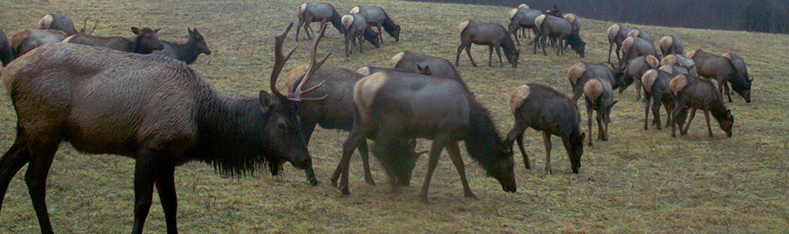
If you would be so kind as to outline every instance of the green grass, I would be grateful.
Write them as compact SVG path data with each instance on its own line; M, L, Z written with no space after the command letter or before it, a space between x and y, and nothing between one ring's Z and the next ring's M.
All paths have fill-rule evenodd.
M682 39L687 49L701 48L714 53L733 52L744 58L754 79L750 105L738 97L727 105L735 116L734 135L728 139L713 120L714 138L707 137L702 116L696 118L687 136L671 139L668 130L643 130L643 104L635 99L633 88L615 96L621 101L613 110L609 141L586 147L580 175L570 174L569 161L559 139L553 139L553 175L544 174L544 151L540 134L528 129L525 138L534 169L525 170L516 152L518 193L504 193L498 184L465 156L470 183L479 200L463 198L460 181L447 156L442 157L431 185L430 204L421 204L416 196L425 173L426 159L419 160L411 186L393 193L386 183L384 173L376 162L373 167L378 186L365 185L358 156L351 164L351 196L342 198L327 178L337 164L346 132L317 130L310 147L321 185L313 188L305 182L303 173L287 165L285 175L277 178L261 173L240 179L224 178L203 163L188 163L175 170L179 198L178 223L182 233L299 233L312 232L367 233L404 232L499 232L684 233L789 233L789 177L786 171L789 144L787 91L789 36L746 32L639 26L657 38L670 33ZM131 35L129 26L162 27L159 38L184 42L187 27L198 27L214 53L193 63L219 91L232 96L252 96L266 88L273 58L273 38L289 21L296 21L295 10L300 1L201 0L189 1L146 1L8 0L1 3L0 24L8 34L18 29L34 27L38 19L46 13L65 13L80 23L88 16L102 20L94 35ZM118 233L130 231L133 221L133 160L124 157L80 154L64 143L48 176L47 203L56 233ZM333 51L328 64L354 70L365 65L384 66L391 56L406 49L453 60L459 41L456 25L462 20L477 19L507 24L505 7L370 0L363 4L382 6L403 28L400 43L385 35L380 50L365 43L366 53L344 58L342 35L330 27L319 52ZM473 46L472 51L480 67L471 67L467 57L462 55L459 70L476 97L489 109L502 135L511 128L513 119L507 105L509 92L517 86L529 82L543 83L570 94L565 70L580 58L572 52L563 56L534 54L524 44L519 67L487 67L487 47ZM35 233L40 229L27 192L22 169L10 184L0 214L0 233ZM608 46L604 31L612 23L585 19L581 34L588 44L585 61L605 63ZM16 118L10 99L4 94L0 101L0 149L7 150L14 141ZM149 233L165 233L164 215L156 197L144 229ZM284 47L301 46L285 68L285 72L307 62L309 41L293 42L293 32ZM360 2L341 0L331 2L343 13ZM419 149L427 149L428 144L421 140Z

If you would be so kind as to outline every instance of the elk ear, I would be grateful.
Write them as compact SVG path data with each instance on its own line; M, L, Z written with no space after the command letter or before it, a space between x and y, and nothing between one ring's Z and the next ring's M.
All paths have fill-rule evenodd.
M420 73L426 75L431 76L432 74L430 70L428 65L425 65L425 67L422 67L418 64L416 65Z
M190 28L187 28L187 29L189 33L190 34L194 33L193 32Z
M159 29L154 30L154 33L158 33L159 32L161 28L157 28Z
M261 90L259 94L260 104L262 112L266 113L270 110L272 106L278 104L279 100L272 98L270 94L264 90Z
M140 35L141 33L140 29L136 27L131 27L132 32L136 35Z
M583 132L580 136L581 142L583 142L585 138L585 132Z

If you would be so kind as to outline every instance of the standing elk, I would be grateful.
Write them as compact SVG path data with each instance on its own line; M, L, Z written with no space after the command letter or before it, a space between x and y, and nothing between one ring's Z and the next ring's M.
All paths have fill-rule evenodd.
M632 29L632 28L618 24L612 24L607 30L607 35L609 44L608 63L611 63L611 56L613 45L616 45L616 49L615 52L617 56L617 60L621 61L620 52L624 40L628 38L628 34Z
M2 27L0 27L0 62L1 62L3 66L7 66L11 61L14 57L13 52L13 50L5 33Z
M532 83L518 87L510 93L510 106L515 119L513 127L508 133L506 138L510 148L512 148L513 141L517 140L518 145L523 157L525 168L531 169L528 157L523 146L523 132L530 127L543 133L543 141L546 153L545 168L546 173L552 174L550 159L551 149L551 135L555 135L561 138L571 163L572 173L578 174L581 166L581 159L583 152L583 141L586 135L580 129L575 106L567 96L547 86Z
M88 45L108 48L121 51L144 54L149 54L156 50L160 50L164 48L163 44L159 40L157 34L156 34L160 29L153 30L147 27L141 29L136 27L131 27L132 32L136 35L134 38L127 38L118 36L106 37L94 36L86 34L78 34L70 36L63 40L64 43L71 43Z
M563 18L567 20L572 26L572 30L574 34L580 35L581 23L581 22L580 18L576 15L572 13L568 13L563 15Z
M608 125L610 122L610 115L612 108L619 100L613 100L613 90L611 84L607 79L594 77L585 83L583 90L585 98L588 127L588 133L590 133L589 144L591 147L592 143L592 110L597 112L596 118L598 129L598 139L605 141L609 139Z
M686 135L689 127L697 109L701 109L704 113L709 137L713 136L710 124L709 114L711 112L714 118L718 121L721 128L726 133L727 137L731 137L734 118L729 110L725 107L720 93L716 91L714 86L711 81L683 75L679 75L670 80L670 89L674 97L675 102L675 106L672 114L674 123L671 128L671 136L676 138L675 131L675 125L679 126L681 135ZM691 114L687 122L687 126L682 126L689 107L691 110Z
M652 55L656 58L659 58L659 55L652 42L638 37L630 36L622 42L622 56L619 62L619 67L623 66L629 61L634 58L641 56L648 55Z
M141 233L151 205L154 188L158 191L165 217L168 233L177 233L177 198L174 179L174 168L190 161L206 162L222 173L237 177L252 172L269 161L289 161L295 168L305 169L311 167L311 159L298 122L298 102L312 100L303 98L299 95L285 96L276 89L277 77L293 51L283 56L282 45L292 23L275 40L275 62L270 79L271 94L261 90L259 97L236 99L218 93L200 73L186 64L157 56L145 56L101 48L64 43L49 43L17 59L8 66L0 77L7 88L18 116L17 136L14 143L0 160L0 204L14 175L27 163L26 182L42 233L53 233L45 200L47 176L60 143L67 140L77 151L93 154L115 154L135 158L134 183L134 223L132 233ZM313 51L313 68L317 69L327 58L315 63ZM314 87L298 93L309 92ZM318 45L315 40L312 50ZM278 168L271 168L273 174Z
M570 82L573 92L571 100L575 107L578 100L584 92L584 85L591 79L596 77L597 78L605 79L611 84L612 88L617 88L623 85L622 76L621 72L615 72L613 68L602 64L597 64L585 62L577 62L570 67L567 72L568 74L568 81Z
M204 38L196 28L193 30L188 28L189 37L185 43L179 43L162 40L161 41L164 46L162 50L155 51L152 53L179 60L189 64L193 63L202 52L209 56L211 52Z
M310 31L314 32L310 26L310 22L318 22L325 23L330 22L341 34L345 34L345 30L342 26L341 18L342 16L330 3L320 3L304 2L297 9L297 16L299 20L296 30L296 35L295 40L299 41L299 32L303 27L303 29L307 35L308 39L312 39Z
M688 58L681 54L669 54L663 58L660 62L660 66L671 65L682 68L686 71L685 73L695 77L699 76L695 68L695 63L692 59Z
M379 72L366 77L357 82L354 89L354 101L357 111L357 116L350 134L343 144L343 152L340 164L342 171L339 187L343 196L350 194L348 183L350 157L354 151L366 137L374 134L376 144L385 144L393 139L405 139L424 138L432 140L427 173L418 197L424 202L428 202L428 188L442 150L446 148L462 182L465 197L475 198L465 177L465 168L457 142L464 141L469 155L485 169L488 175L493 177L499 181L504 191L515 192L517 187L514 176L512 149L506 147L507 143L499 135L489 114L460 83L454 80L411 73Z
M668 35L661 38L659 42L659 46L664 57L669 55L672 54L684 55L684 47L682 41L678 38L672 35Z
M519 28L522 33L524 38L530 37L526 29L531 29L535 37L538 33L538 28L535 24L535 19L539 16L543 14L547 14L552 15L559 17L561 16L558 10L554 11L548 10L549 11L544 11L533 9L529 9L528 6L522 7L526 4L523 4L507 13L510 20L510 24L508 26L508 33L514 35L514 39L519 47L520 45L517 32Z
M362 15L370 26L377 27L378 31L379 40L382 44L383 40L383 31L381 30L382 26L384 30L398 42L401 29L400 25L397 25L381 7L373 6L355 6L349 13L358 13Z
M669 87L670 82L673 77L671 73L658 69L650 69L640 78L644 88L645 107L644 114L644 130L648 129L649 112L651 107L653 114L653 123L659 131L661 129L660 112L661 103L665 110L667 117L666 126L672 125L672 114L674 106L674 99Z
M63 41L68 36L65 32L58 30L49 30L27 29L21 29L13 33L10 38L9 42L13 51L14 57L15 59L38 47L48 43L55 43Z
M622 93L630 84L635 83L636 85L635 89L636 89L637 96L636 100L640 100L641 96L641 89L642 87L641 78L648 70L653 69L657 69L659 66L659 61L655 56L651 55L643 55L632 59L628 62L626 67L623 68L624 70L622 79L624 83L622 86L619 86L619 93Z
M687 53L686 57L692 59L695 63L696 70L701 77L714 78L718 84L718 89L721 94L725 93L728 97L728 101L732 103L731 95L729 89L729 83L731 84L731 88L741 96L742 96L747 103L751 103L750 94L751 86L753 79L749 78L747 68L743 59L731 53L725 53L721 56L706 52L699 49Z
M585 45L586 44L579 35L573 32L573 26L566 19L550 15L543 14L535 19L535 24L539 30L539 36L535 36L534 42L534 51L535 55L538 45L542 47L544 55L547 55L545 46L547 38L555 37L557 41L557 55L564 54L565 44L569 44L573 50L577 52L582 59L584 57Z
M363 53L363 41L366 40L375 46L375 48L380 48L380 41L377 33L373 31L371 27L363 16L357 13L352 13L342 16L342 25L345 31L345 54L348 58L352 52L351 44L356 45L357 41L360 53Z
M500 66L503 66L501 54L501 49L503 49L506 58L513 68L517 68L518 59L520 51L518 50L508 32L502 25L494 23L490 23L474 20L470 20L461 22L458 27L461 32L461 43L457 50L455 66L459 66L459 58L462 51L465 50L473 66L477 67L472 57L470 48L472 43L480 45L488 45L489 49L489 66L492 67L492 54L495 47L500 62Z
M654 43L653 39L650 34L645 31L642 30L637 28L632 28L634 29L630 31L626 34L629 38L630 36L640 38L645 40L653 44L653 48L654 47Z

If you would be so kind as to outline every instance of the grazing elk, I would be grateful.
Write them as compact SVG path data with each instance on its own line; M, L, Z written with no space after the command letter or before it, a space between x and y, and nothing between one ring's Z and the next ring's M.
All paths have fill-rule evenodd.
M579 35L580 35L581 23L581 21L579 17L572 13L566 13L568 14L564 14L563 17L565 19L571 24L573 33Z
M162 50L155 51L152 53L179 60L189 64L193 63L202 52L209 56L211 52L203 36L199 32L197 28L193 30L188 28L189 37L185 43L181 43L171 42L163 40L161 41L164 46Z
M672 35L668 35L661 38L659 42L659 46L664 57L669 55L672 54L684 55L684 47L681 40L678 38Z
M652 55L659 59L659 55L656 50L653 43L642 38L631 36L623 41L622 46L622 56L619 62L620 67L624 66L630 59L646 55Z
M729 110L725 107L720 93L716 91L714 86L711 81L683 75L679 75L670 80L670 89L674 97L675 102L675 106L672 113L673 123L671 129L671 136L675 138L675 124L679 127L681 136L687 134L688 129L697 109L701 109L704 113L709 137L713 136L710 124L709 114L711 112L714 118L718 121L721 128L726 133L727 137L731 137L734 118ZM684 129L683 124L689 108L691 108L691 114Z
M26 182L42 233L52 233L45 197L47 175L61 141L68 141L77 151L94 154L115 154L135 158L134 185L134 223L132 233L141 233L152 202L154 186L158 192L165 215L168 233L177 233L177 198L174 180L174 168L190 161L202 161L210 164L220 172L234 176L240 176L253 171L270 161L287 161L297 168L305 169L311 167L311 159L302 135L297 114L298 101L309 101L298 95L285 96L276 89L277 77L293 51L283 56L282 45L292 22L280 36L276 37L275 52L276 56L270 79L271 94L261 90L259 97L236 99L218 93L200 73L186 64L157 56L145 56L101 48L64 43L47 44L17 59L9 65L0 77L7 88L18 116L17 136L14 143L0 160L0 203L14 175L27 163ZM312 66L317 69L325 59ZM317 39L313 44L313 51L317 45ZM278 168L271 168L273 174Z
M377 27L378 31L379 40L382 44L383 40L383 31L381 30L382 26L384 30L398 42L401 29L400 25L397 25L388 15L381 7L373 6L355 6L349 13L358 13L362 15L370 26Z
M642 30L637 28L635 28L626 34L629 38L630 36L640 38L645 40L651 43L653 43L653 48L654 46L653 39L650 34L645 31Z
M93 36L86 34L78 34L70 36L63 40L64 43L71 43L110 48L116 50L144 54L148 54L156 50L160 50L164 48L163 44L159 40L156 34L160 29L153 30L147 27L141 29L136 27L131 27L132 32L136 35L134 38L127 38L118 36L108 37Z
M615 73L613 68L602 64L597 64L585 62L577 62L568 69L568 79L571 85L573 92L571 100L575 107L578 100L584 92L584 86L589 79L596 78L606 79L611 84L612 88L617 88L624 84L621 78L622 74L619 72Z
M631 58L624 70L622 79L624 83L622 86L619 86L619 92L622 93L631 83L636 83L636 90L637 96L636 100L640 100L641 96L641 78L645 72L651 69L657 69L659 66L659 61L655 56L651 55L643 55L632 59Z
M13 52L13 50L5 33L2 27L0 27L0 62L1 62L3 66L7 66L11 61L14 57Z
M644 88L645 107L644 114L644 130L648 130L648 119L650 107L653 113L653 123L659 131L661 129L660 112L661 103L665 110L667 117L666 125L668 126L672 125L672 113L674 106L674 99L669 87L670 82L673 77L671 73L658 69L650 69L640 78Z
M607 30L607 34L609 45L608 63L611 63L611 54L614 43L616 46L615 52L617 56L617 60L621 61L620 52L624 40L628 38L628 35L632 28L618 24L612 24Z
M592 143L592 110L597 112L596 118L598 129L598 139L605 141L607 141L609 136L608 129L608 125L610 122L610 115L612 108L619 100L613 100L613 90L611 84L607 79L594 77L588 80L583 88L585 97L588 127L588 133L590 133L589 144L591 147Z
M543 141L546 153L545 170L548 175L552 173L550 160L551 148L551 135L555 135L561 138L571 163L572 172L578 174L581 166L581 159L583 152L583 141L586 135L580 129L575 106L567 96L547 86L532 83L518 87L510 93L510 106L515 119L513 127L508 133L506 138L510 148L512 148L513 141L517 140L518 145L523 157L525 168L531 169L528 157L523 146L523 132L530 127L543 133Z
M681 54L670 54L665 56L660 62L660 66L669 65L673 65L684 69L686 74L689 74L697 78L698 74L695 67L695 63L692 59L688 58Z
M361 53L363 53L362 45L364 40L368 41L376 47L374 48L380 48L379 38L376 32L375 33L362 15L357 13L351 13L343 16L342 19L342 24L345 31L345 54L348 58L352 52L352 48L351 42L354 46L358 41L358 47Z
M529 9L528 6L522 8L523 4L507 13L510 20L510 24L508 26L508 33L513 34L516 42L520 47L520 44L517 33L518 29L523 33L523 39L530 35L525 29L531 29L535 37L538 33L538 28L535 24L535 19L539 16L543 14L547 14L556 16L561 17L558 11L544 11L533 9Z
M318 22L325 23L330 22L341 34L345 34L345 30L342 26L341 18L342 16L330 3L318 3L306 2L299 5L297 12L297 16L299 19L298 25L296 31L295 41L299 41L299 31L303 28L309 39L313 39L309 32L313 30L310 26L310 22Z
M474 20L470 20L461 22L458 27L461 32L461 43L457 50L455 66L459 66L459 57L464 48L473 66L477 66L472 57L470 48L472 43L480 45L488 45L489 49L489 66L492 67L492 54L495 47L501 66L503 66L501 54L501 49L503 49L506 58L513 68L517 68L518 59L520 51L518 50L508 32L502 25L494 23L490 23Z
M732 103L731 95L729 91L729 83L731 84L731 88L741 96L742 96L747 103L751 103L750 94L751 86L753 79L749 78L747 68L743 59L731 53L725 53L721 56L706 52L699 49L687 53L686 57L692 59L695 63L696 70L701 77L714 78L718 83L718 89L721 94L725 93L728 97L728 101Z
M547 38L555 37L557 41L557 55L564 54L565 44L569 44L573 50L577 52L582 59L584 57L585 45L586 44L579 35L573 32L573 26L566 19L550 15L543 14L535 19L535 24L539 30L539 36L535 36L534 42L534 51L535 55L538 45L538 39L539 41L539 46L542 46L544 55L547 55L545 46Z
M459 174L466 197L475 197L468 184L465 174L465 167L459 151L458 141L464 141L469 155L483 167L488 174L499 181L504 191L515 192L514 165L511 147L507 148L506 143L499 135L487 111L456 80L410 73L380 72L366 77L357 82L354 89L354 102L358 114L351 132L343 145L343 152L340 164L342 171L339 187L343 195L349 195L348 179L350 158L354 151L367 136L374 135L376 144L385 144L393 139L405 139L424 138L432 140L427 173L419 195L423 202L428 202L428 188L442 150L446 148Z
M42 45L49 43L54 43L63 41L68 36L65 32L58 30L49 30L27 29L21 29L12 34L9 42L13 50L14 58L17 58Z
M399 139L396 139L379 144L370 144L370 149L373 155L379 162L382 166L389 179L390 183L393 188L397 186L409 186L411 180L413 168L414 168L419 157L427 151L417 153L415 152L417 144L416 139L407 140Z

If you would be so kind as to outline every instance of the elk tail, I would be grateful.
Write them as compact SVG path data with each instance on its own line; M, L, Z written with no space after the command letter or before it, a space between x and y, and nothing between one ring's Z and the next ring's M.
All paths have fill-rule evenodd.
M47 14L39 20L38 25L39 25L39 29L49 29L53 20L53 16L51 14Z
M620 25L618 24L613 24L608 28L607 33L609 41L614 41L620 29Z
M469 22L467 19L466 21L464 21L458 24L458 28L460 32L463 32L467 26L468 26Z
M347 30L353 23L354 19L355 18L351 15L344 15L341 19L343 27Z

